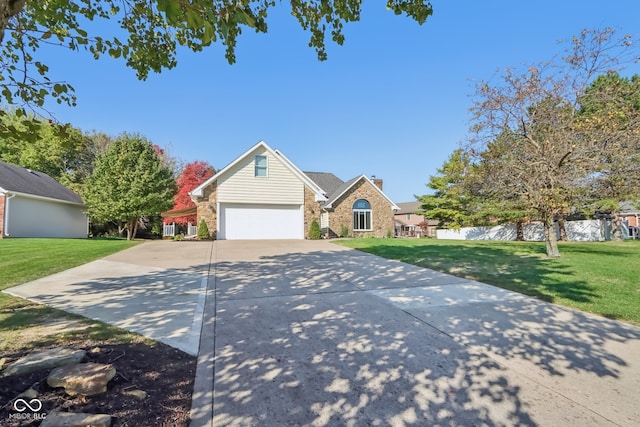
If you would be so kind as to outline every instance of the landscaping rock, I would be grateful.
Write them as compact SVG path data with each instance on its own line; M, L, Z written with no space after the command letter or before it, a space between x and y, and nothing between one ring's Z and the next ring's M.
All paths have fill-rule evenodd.
M9 360L9 359L5 357L1 357L3 358L0 358L0 371L8 364Z
M85 356L86 352L83 350L77 350L66 347L57 347L44 351L31 353L15 361L7 366L1 373L2 376L20 375L44 369L47 369L79 363Z
M136 389L135 390L131 390L125 391L122 393L125 395L132 396L140 400L144 400L146 399L148 395L146 391Z
M18 395L18 398L24 398L33 399L38 397L39 393L35 390L32 388L30 388L26 390Z
M115 376L116 372L115 368L109 364L85 363L76 365L60 367L53 370L47 379L47 383L52 387L64 387L67 394L72 395L90 396L106 392L107 388L107 383Z
M111 427L111 416L106 414L71 413L57 412L50 412L46 417L44 421L40 424L40 427Z

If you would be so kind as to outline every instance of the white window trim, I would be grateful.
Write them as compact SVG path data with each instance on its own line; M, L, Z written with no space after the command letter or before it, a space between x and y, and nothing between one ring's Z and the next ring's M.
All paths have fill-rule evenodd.
M372 225L373 221L373 214L372 209L352 209L352 216L357 213L360 214L360 213L364 213L366 218L366 215L368 212L369 216L369 224L370 228L356 228L355 225L356 227L355 220L353 226L353 231L373 231ZM366 224L366 220L365 218L365 222Z
M254 157L254 177L257 178L268 178L269 174L269 158L266 154L262 154L262 155L259 154ZM266 162L265 171L265 175L263 176L257 174L258 168L257 161L257 157L264 157Z

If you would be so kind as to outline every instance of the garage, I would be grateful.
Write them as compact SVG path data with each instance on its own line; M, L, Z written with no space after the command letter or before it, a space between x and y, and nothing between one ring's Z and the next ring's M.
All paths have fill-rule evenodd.
M219 239L230 240L288 239L304 239L304 214L302 205L231 204L221 204L219 210Z

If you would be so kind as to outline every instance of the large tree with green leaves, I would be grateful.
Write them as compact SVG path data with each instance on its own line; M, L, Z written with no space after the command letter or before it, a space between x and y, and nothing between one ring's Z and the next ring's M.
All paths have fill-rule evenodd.
M416 197L421 204L421 210L426 218L440 221L438 226L456 229L465 226L474 225L474 212L475 202L467 190L465 182L470 173L471 164L469 155L460 149L456 149L438 170L436 175L430 176L427 186L433 193Z
M498 83L481 82L478 86L472 112L472 143L468 151L475 156L475 160L489 165L493 178L485 183L487 192L500 199L518 201L527 210L534 211L538 220L543 221L548 257L559 257L559 253L554 227L554 218L565 213L568 206L574 205L580 191L580 181L589 179L597 170L603 133L594 131L594 127L579 112L588 87L595 78L609 70L619 69L625 63L635 58L631 36L616 37L613 28L604 30L586 30L572 39L561 59L531 66L524 72L507 69Z
M96 141L92 135L85 134L77 128L67 127L65 132L59 132L56 126L45 120L38 120L38 125L31 128L25 125L22 120L22 116L15 110L9 110L0 115L0 123L6 127L16 129L16 131L0 136L0 160L45 173L77 192L82 194L82 184L91 172L96 153ZM28 141L22 138L21 134L28 132L31 136Z
M176 187L173 171L160 158L152 143L139 135L123 134L114 141L105 153L98 157L94 170L87 182L84 195L90 218L98 222L114 222L125 225L128 240L135 238L140 219L144 216L156 215L171 208Z
M593 135L598 135L599 157L595 165L595 172L591 177L588 188L592 205L597 211L609 213L612 219L613 240L622 240L622 219L619 215L621 201L640 201L640 75L635 75L630 78L623 77L613 71L597 78L587 90L581 104L581 115L585 126Z
M229 63L235 62L236 42L244 29L262 33L268 32L267 18L271 9L283 4L270 0L53 0L0 0L0 57L4 58L0 66L0 91L5 102L27 104L33 107L43 107L46 99L51 96L59 103L74 105L76 101L72 86L64 81L52 81L49 77L49 66L38 59L38 49L44 45L54 45L74 51L87 50L97 59L106 54L114 58L121 58L143 81L151 71L157 72L177 66L177 46L184 46L197 52L217 42L226 47L226 57ZM329 1L291 0L286 2L294 19L310 34L309 46L315 49L320 60L327 59L326 40L329 35L334 43L343 44L343 26L347 23L360 20L362 0ZM404 14L422 25L433 12L429 0L387 0L386 7L396 14ZM98 21L107 21L101 26Z

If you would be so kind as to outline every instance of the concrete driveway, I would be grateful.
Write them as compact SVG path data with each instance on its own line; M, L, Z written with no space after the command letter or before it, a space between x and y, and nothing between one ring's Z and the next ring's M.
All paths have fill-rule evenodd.
M213 242L187 242L155 241L145 243L96 261L5 290L4 292L123 328L162 342L195 356L198 352L202 315Z
M191 426L423 426L427 425L496 426L530 425L565 426L640 425L640 328L556 306L497 288L347 249L327 242L255 242L221 241L214 244Z
M323 241L219 241L215 242L150 242L92 263L8 290L14 294L123 327L199 355L192 412L192 426L330 426L519 425L640 426L640 328L559 307L494 287L358 252Z

